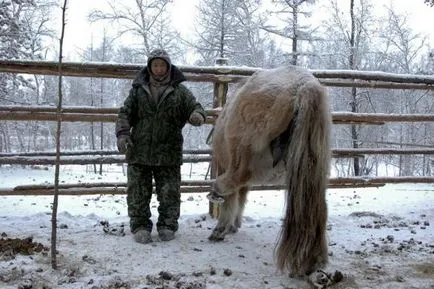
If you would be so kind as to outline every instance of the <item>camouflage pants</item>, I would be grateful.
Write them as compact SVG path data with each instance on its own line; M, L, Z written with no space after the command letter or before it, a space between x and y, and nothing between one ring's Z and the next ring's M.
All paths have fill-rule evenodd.
M150 202L152 197L152 179L155 180L157 199L159 203L158 210L159 214L157 224L157 231L166 228L174 231L178 231L178 221L180 214L180 183L181 179L180 166L150 166L133 164L128 166L127 172L128 182L127 195L128 215L130 218L130 228L133 233L140 228L152 231L153 224L151 218Z

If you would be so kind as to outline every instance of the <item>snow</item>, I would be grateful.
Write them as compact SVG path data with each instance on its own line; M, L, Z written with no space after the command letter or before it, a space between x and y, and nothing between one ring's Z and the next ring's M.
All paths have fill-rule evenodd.
M284 191L254 191L249 194L242 227L237 234L228 235L222 243L212 243L207 239L217 221L208 214L208 202L205 194L189 193L182 194L180 228L174 241L160 242L154 228L153 235L154 242L146 245L135 243L129 231L125 195L59 196L57 251L58 270L51 269L51 252L44 252L10 258L0 252L0 288L142 288L313 288L304 280L291 278L285 273L277 272L273 259L273 249L280 228L284 202ZM330 261L325 270L331 273L339 269L344 275L344 280L330 288L434 288L434 184L390 184L380 188L328 189L327 197L329 211L328 230ZM0 234L5 238L33 238L33 242L38 242L49 248L51 235L51 196L0 196ZM54 171L50 166L47 170L2 166L0 170L0 188L13 187L18 185L54 183ZM102 176L94 174L85 166L63 166L60 173L61 183L92 182L121 182L127 180L120 166L106 166ZM203 179L206 168L196 165L185 164L183 168L183 179ZM154 197L152 201L153 220L156 220L158 203ZM113 234L124 228L124 236Z

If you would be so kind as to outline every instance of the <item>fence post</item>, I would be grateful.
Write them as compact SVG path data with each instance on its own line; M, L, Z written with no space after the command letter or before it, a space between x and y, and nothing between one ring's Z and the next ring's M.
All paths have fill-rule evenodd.
M223 107L226 102L226 97L228 89L228 82L215 82L214 85L213 108L219 107ZM219 208L218 204L213 203L209 201L209 213L211 217L216 218L219 212ZM212 160L211 165L211 171L210 173L211 179L215 179L218 175L217 168L213 158ZM227 66L228 62L227 58L218 58L214 61L216 66Z

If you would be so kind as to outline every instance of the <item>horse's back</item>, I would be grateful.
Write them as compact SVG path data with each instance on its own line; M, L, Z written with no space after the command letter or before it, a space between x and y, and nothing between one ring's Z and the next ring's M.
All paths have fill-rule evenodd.
M255 72L249 79L244 86L251 91L253 91L257 89L262 90L269 90L270 92L275 94L276 90L292 90L297 88L298 86L311 81L319 83L317 79L313 76L313 74L306 69L301 67L290 65L270 69L266 69Z

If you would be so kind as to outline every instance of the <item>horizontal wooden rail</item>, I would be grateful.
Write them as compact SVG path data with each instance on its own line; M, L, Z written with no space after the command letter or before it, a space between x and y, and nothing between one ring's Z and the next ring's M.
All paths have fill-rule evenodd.
M90 188L74 188L58 189L59 195L72 195L76 196L89 195L122 195L126 194L126 187L94 187ZM40 189L24 190L4 189L0 189L0 196L50 196L54 195L54 189ZM180 193L203 193L210 192L211 188L210 186L180 186ZM355 188L378 187L384 186L386 184L377 183L375 184L351 184L333 185L329 185L329 188ZM278 190L282 190L285 188L282 186L269 186L257 187L251 187L251 191Z
M329 188L379 187L383 186L387 183L434 183L434 177L375 177L371 178L355 177L350 177L346 178L333 178L329 179ZM80 183L78 184L63 184L59 185L59 195L81 195L104 194L126 194L126 183ZM14 188L6 188L0 189L0 196L21 195L25 196L32 195L54 195L54 185L30 185L28 186L18 186ZM181 192L185 193L187 192L194 193L209 192L213 184L214 180L193 180L185 181L181 181ZM251 190L283 190L287 187L283 185L258 185L251 187Z
M350 124L354 123L363 124L380 125L386 122L419 122L434 121L434 114L395 114L373 113L361 113L339 112L332 112L333 123L338 124ZM0 110L0 120L25 121L58 121L57 113L53 112L43 112L21 111L4 111ZM117 114L87 113L78 113L62 112L60 117L63 122L115 122L117 119ZM216 111L208 110L206 112L211 112L211 116L207 117L206 123L211 124L215 123L216 117L215 118Z
M68 157L68 156L61 157L58 164L65 165L77 165L100 164L118 164L125 163L125 156L120 155L118 156L105 157L93 156L87 156L86 158L75 156ZM23 165L56 165L56 157L49 156L47 157L0 157L0 165L4 164ZM183 163L192 163L209 162L212 160L212 156L201 156L183 156Z
M124 155L116 150L91 150L89 151L61 151L59 156L82 156L101 155L99 156L108 155ZM0 153L0 157L32 157L43 156L41 157L50 156L56 156L56 152L52 151L39 151L35 152L11 153ZM195 155L208 155L212 153L211 149L198 149L196 150L190 149L184 150L181 152L186 155L190 154Z
M434 154L434 148L410 149L405 149L383 148L350 148L348 149L333 149L332 154L336 157L341 157L345 156L352 157L359 155L386 155L390 154L401 155L429 155Z
M397 83L381 81L367 80L338 80L322 79L318 79L323 85L333 87L349 87L381 89L403 89L426 90L434 90L434 85L423 84L419 83Z
M330 70L310 70L324 85L342 87L364 87L379 88L402 89L421 89L425 90L434 89L434 77L425 75L410 75L398 74L375 71ZM62 62L62 72L64 76L87 77L121 78L130 79L135 77L138 71L142 69L145 64L125 64L103 63L90 62L86 63L70 62ZM221 83L236 82L245 77L250 75L259 70L258 68L244 67L220 66L178 66L185 74L188 81L193 81ZM58 75L58 63L49 61L17 60L3 60L0 60L0 72L33 74L52 75Z
M332 115L334 123L339 124L359 123L372 124L383 124L386 122L421 122L434 121L434 114L396 114L374 113L361 113L339 112L333 112Z
M68 152L62 153L58 164L65 165L77 165L100 164L118 164L125 163L125 156L116 151L94 151L96 152L89 151L87 152ZM382 155L386 154L405 155L434 155L434 148L412 149L394 149L386 148L368 149L359 148L357 149L332 149L332 156L336 158L348 158L357 156L362 157L367 154L373 154ZM39 152L35 153L25 153L21 154L17 153L0 153L0 165L54 165L56 161L55 154L54 152ZM211 150L200 150L196 151L184 151L183 163L189 163L210 162L212 159L211 154Z

